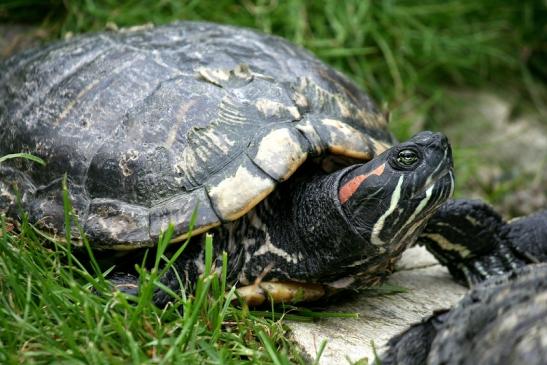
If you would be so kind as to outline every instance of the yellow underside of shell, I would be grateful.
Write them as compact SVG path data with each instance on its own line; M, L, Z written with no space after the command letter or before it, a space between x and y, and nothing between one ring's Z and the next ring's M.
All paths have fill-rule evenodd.
M260 305L266 302L275 303L289 303L308 302L317 300L325 296L326 292L324 287L320 284L303 283L293 282L270 282L266 281L247 286L241 287L236 290L238 294L248 305Z

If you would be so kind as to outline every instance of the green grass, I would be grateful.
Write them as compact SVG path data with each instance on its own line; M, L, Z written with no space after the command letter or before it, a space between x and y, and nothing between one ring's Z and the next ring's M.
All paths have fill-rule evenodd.
M207 240L206 250L208 259L205 272L199 280L193 293L171 292L175 303L163 309L153 306L151 299L154 289L161 285L158 280L164 269L165 259L160 255L170 239L170 230L161 239L154 267L148 271L141 269L141 292L138 298L118 292L113 292L92 257L85 261L74 256L69 248L45 237L23 220L17 234L3 217L0 222L0 293L0 364L65 362L70 363L101 364L182 363L189 364L222 363L278 364L305 363L296 348L286 338L286 328L282 320L310 321L318 317L344 317L348 314L322 313L291 308L285 312L265 311L253 311L244 305L234 306L231 301L238 303L234 288L226 288L226 259L219 275L211 270L212 254L212 239Z
M68 35L147 23L160 24L183 19L204 20L250 27L282 36L308 49L345 74L370 93L385 111L390 111L392 129L399 139L405 139L418 130L427 128L442 130L457 113L446 112L455 107L445 93L453 88L499 90L510 90L515 97L515 113L524 106L546 116L545 93L547 50L546 6L541 0L399 0L349 0L345 1L261 0L228 1L128 0L5 0L0 2L0 22L27 22L38 26L51 40ZM155 308L150 301L160 273L159 264L165 262L158 251L156 270L141 271L142 294L138 299L109 291L102 272L75 257L68 248L40 235L24 220L17 230L2 218L0 231L0 363L47 363L52 362L104 364L129 363L300 363L304 361L286 337L285 319L306 320L340 314L305 311L252 311L245 307L232 306L223 294L226 283L214 273L205 274L191 294L171 293L179 299L175 305L164 309ZM478 149L455 149L459 187L471 181L481 167ZM491 200L518 187L512 185L487 191Z
M154 265L148 269L138 266L140 289L138 297L112 290L107 275L114 267L101 268L75 218L69 198L65 177L62 185L64 202L66 242L72 242L72 227L80 229L83 245L76 256L74 247L59 242L30 225L25 214L21 222L10 223L0 214L0 344L0 364L38 363L105 364L208 364L277 364L306 363L295 346L286 338L287 330L283 320L310 321L319 318L333 318L356 317L350 313L318 312L292 306L262 310L252 310L238 298L235 287L228 287L226 280L228 266L227 255L223 255L221 269L216 271L213 266L213 238L207 234L205 241L205 269L192 291L174 291L161 284L160 279L184 251L188 241L182 245L168 258L164 255L173 233L172 226L162 235L154 252ZM172 297L172 303L163 308L156 307L151 299L158 288L166 291ZM24 158L43 164L42 160L28 154L17 154L0 157L0 162L13 158ZM327 344L321 343L316 362Z

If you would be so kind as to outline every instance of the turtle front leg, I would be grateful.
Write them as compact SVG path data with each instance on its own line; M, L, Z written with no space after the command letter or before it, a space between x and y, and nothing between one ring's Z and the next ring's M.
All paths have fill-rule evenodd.
M500 215L484 202L476 200L456 200L450 201L440 208L430 221L418 239L418 243L424 245L440 262L446 266L455 279L468 285L472 286L493 276L503 274L531 263L547 261L547 210L508 222L504 221Z
M0 166L0 214L7 214L8 216L15 217L17 216L18 195L22 204L26 203L27 196L34 194L35 188L31 181L21 172L13 168L6 166Z

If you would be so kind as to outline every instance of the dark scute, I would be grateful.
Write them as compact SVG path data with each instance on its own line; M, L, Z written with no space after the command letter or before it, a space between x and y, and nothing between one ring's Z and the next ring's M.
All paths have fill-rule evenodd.
M128 138L123 138L102 148L96 154L90 166L87 181L87 187L92 198L112 198L149 207L154 203L182 191L181 186L176 181L177 174L174 170L174 157L171 152L161 145L149 144L143 144Z
M2 164L0 167L0 191L4 191L6 193L0 194L0 214L6 213L13 217L18 216L20 207L18 205L17 200L18 196L22 204L21 208L25 209L28 202L26 197L32 196L35 192L36 188L28 176L18 169Z
M204 188L195 190L184 195L178 195L154 205L150 210L150 232L151 238L156 242L159 238L161 233L167 230L166 222L172 222L174 229L173 235L176 237L189 231L192 222L195 228L217 224L219 220L211 205ZM192 217L195 211L195 221L192 221Z
M26 203L24 208L28 210L30 222L36 222L38 227L45 228L60 234L64 234L64 225L59 225L58 222L64 222L65 218L65 213L63 203L62 178L52 181L49 185L37 188L33 199ZM71 203L75 216L78 220L78 224L83 223L87 217L89 205L89 198L84 188L67 180L68 193L68 197ZM73 237L79 237L79 227L74 221L71 228Z
M99 249L118 248L115 246L121 243L128 248L137 248L141 246L152 246L156 243L150 239L149 224L149 211L141 206L128 204L117 200L107 199L94 199L89 206L89 215L84 225L84 229L88 235L89 241L93 243L93 247Z

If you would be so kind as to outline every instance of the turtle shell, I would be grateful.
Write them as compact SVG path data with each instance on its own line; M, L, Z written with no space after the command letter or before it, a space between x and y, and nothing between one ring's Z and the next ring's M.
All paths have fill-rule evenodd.
M289 178L307 158L334 155L365 161L382 152L393 143L386 120L367 96L343 76L305 51L280 38L235 27L196 22L183 22L167 26L81 36L22 53L0 64L0 155L23 151L42 157L48 163L46 168L19 161L0 167L0 211L16 214L15 186L20 192L23 208L28 211L32 222L50 231L62 233L64 224L61 181L66 173L69 192L79 224L95 247L125 249L153 245L171 222L175 228L174 242L187 238L193 212L195 221L193 235L242 216L274 190L277 184Z

